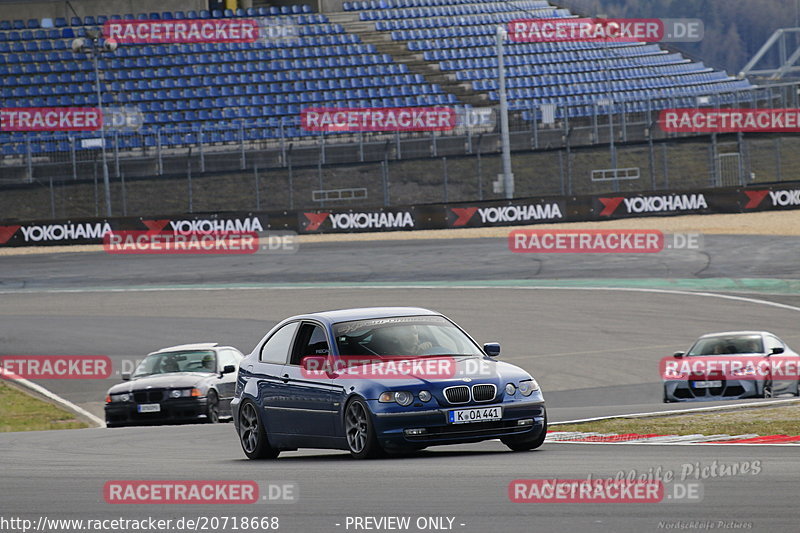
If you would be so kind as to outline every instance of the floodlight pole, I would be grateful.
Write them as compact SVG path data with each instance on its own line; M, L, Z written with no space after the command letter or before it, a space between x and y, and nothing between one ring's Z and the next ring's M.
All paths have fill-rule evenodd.
M496 34L497 42L498 75L499 87L500 111L503 178L505 198L511 200L514 196L514 178L511 165L509 125L504 60L504 45L507 34L505 29L502 25L497 27L497 32Z
M85 53L91 55L95 76L95 89L99 111L103 120L105 117L101 91L100 78L100 71L98 57L101 50L99 49L100 31L92 29L87 31L86 39L80 38L73 40L73 51ZM100 129L103 175L106 211L106 216L111 218L112 214L110 183L106 146L105 123ZM113 51L116 47L116 43L110 47L111 41L106 43L106 51ZM91 45L87 46L85 41L89 41Z
M109 174L106 147L105 123L100 129L101 133L101 146L102 156L103 176L105 193L106 213L107 217L112 217L112 212ZM96 40L92 39L92 55L95 73L95 82L97 99L101 117L105 118L101 93L98 56L96 45Z

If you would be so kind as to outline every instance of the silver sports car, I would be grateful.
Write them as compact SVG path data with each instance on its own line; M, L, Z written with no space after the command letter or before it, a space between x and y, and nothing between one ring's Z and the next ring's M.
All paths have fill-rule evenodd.
M663 397L664 402L736 399L752 397L767 398L787 393L799 396L797 369L800 365L800 356L775 335L765 331L739 331L708 334L700 337L687 352L676 352L673 357L662 360Z

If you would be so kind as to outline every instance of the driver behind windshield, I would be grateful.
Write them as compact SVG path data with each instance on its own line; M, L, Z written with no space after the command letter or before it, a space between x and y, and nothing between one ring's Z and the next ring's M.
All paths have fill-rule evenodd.
M412 326L400 328L399 336L404 350L398 355L420 355L424 352L432 348L432 342L420 342L419 328L415 325Z
M420 342L418 326L405 326L382 328L375 331L371 344L380 355L396 355L400 356L419 355L433 347L432 342Z

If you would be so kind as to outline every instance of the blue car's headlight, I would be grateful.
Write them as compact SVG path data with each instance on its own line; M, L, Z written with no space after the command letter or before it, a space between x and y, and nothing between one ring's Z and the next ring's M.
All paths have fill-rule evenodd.
M531 378L530 380L522 381L519 384L519 389L523 396L530 396L534 391L538 391L540 388L538 384L535 379Z
M379 398L379 402L384 403L390 403L395 402L402 406L410 405L413 401L413 394L409 392L405 391L396 391L392 392L385 392L381 394Z
M516 393L516 388L514 384L510 383L508 383L505 387L505 391L507 395L512 396Z
M423 402L425 402L429 401L432 397L432 396L430 392L426 390L421 390L423 391L419 391L418 395L419 399Z

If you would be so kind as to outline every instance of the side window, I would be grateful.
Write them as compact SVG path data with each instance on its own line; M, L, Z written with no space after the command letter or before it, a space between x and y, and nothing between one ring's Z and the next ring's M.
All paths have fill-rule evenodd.
M295 333L299 325L299 322L293 322L284 326L272 335L262 347L260 355L260 361L270 363L285 364L287 360L290 346Z
M290 364L295 365L300 365L302 358L312 355L329 355L329 347L324 330L321 326L309 323L304 323L300 329L291 358Z

